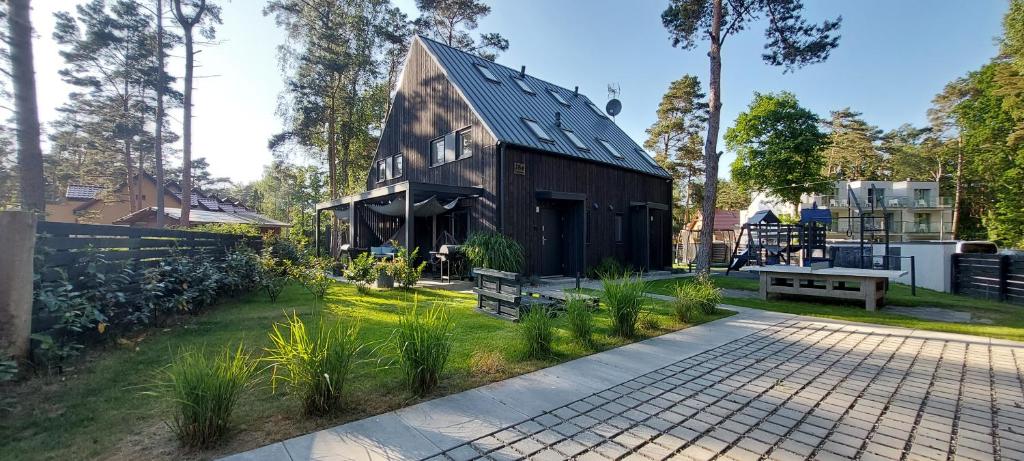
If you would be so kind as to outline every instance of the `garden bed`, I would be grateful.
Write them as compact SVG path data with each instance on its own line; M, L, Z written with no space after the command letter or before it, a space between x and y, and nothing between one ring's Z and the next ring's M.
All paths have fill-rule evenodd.
M195 317L183 317L167 328L151 329L91 351L65 369L64 375L37 378L3 388L1 394L11 396L10 410L0 417L0 450L10 459L206 459L250 449L272 442L461 391L688 326L673 319L669 305L653 301L649 310L659 327L643 330L631 340L608 337L609 323L603 306L595 315L594 348L584 348L571 340L562 321L558 320L552 357L541 360L523 360L517 349L516 324L475 313L473 295L428 289L358 292L352 285L335 283L327 293L325 315L359 323L359 340L377 345L391 337L401 314L416 303L422 308L444 304L455 324L455 345L437 389L423 397L414 397L403 383L401 371L380 360L380 348L364 346L345 392L345 410L334 416L319 418L303 417L297 400L281 392L271 394L268 371L262 371L259 386L242 398L235 413L236 427L223 443L207 451L183 451L163 420L168 410L157 399L141 394L182 346L204 346L211 350L243 341L250 352L259 357L268 343L267 334L274 322L282 322L292 310L309 322L321 314L309 292L296 284L289 285L274 304L261 293L236 298ZM719 312L701 321L722 318L732 313Z

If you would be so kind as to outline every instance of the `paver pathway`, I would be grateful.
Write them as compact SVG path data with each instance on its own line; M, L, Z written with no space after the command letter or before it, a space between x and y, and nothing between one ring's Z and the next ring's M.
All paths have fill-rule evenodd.
M432 460L505 459L719 459L746 460L773 459L954 460L1024 459L1024 344L985 338L859 324L729 307L740 312L732 317L602 353L487 386L237 455L232 459L428 459Z

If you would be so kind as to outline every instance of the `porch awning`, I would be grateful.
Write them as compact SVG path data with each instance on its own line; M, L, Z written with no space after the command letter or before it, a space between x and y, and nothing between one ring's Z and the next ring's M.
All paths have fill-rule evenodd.
M413 215L417 217L426 217L433 216L445 213L453 209L458 203L461 198L456 198L446 203L440 202L435 195L424 200L413 204ZM370 204L366 206L377 213L388 216L401 217L405 217L406 199L403 197L399 197L386 204L380 205L374 205Z

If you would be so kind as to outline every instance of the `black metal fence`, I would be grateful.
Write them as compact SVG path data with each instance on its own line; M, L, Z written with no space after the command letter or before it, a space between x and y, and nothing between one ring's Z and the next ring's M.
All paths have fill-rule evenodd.
M1024 305L1024 256L976 254L953 254L952 258L951 283L953 293L973 296Z

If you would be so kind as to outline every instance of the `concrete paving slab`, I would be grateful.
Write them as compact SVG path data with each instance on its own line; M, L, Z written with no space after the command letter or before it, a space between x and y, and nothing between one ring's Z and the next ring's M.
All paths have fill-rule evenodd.
M434 445L443 450L488 434L504 427L513 425L529 418L516 407L507 405L477 389L467 391L398 410L395 413L403 422L417 431Z
M290 461L291 458L282 442L272 444L252 450L222 458L223 461Z

